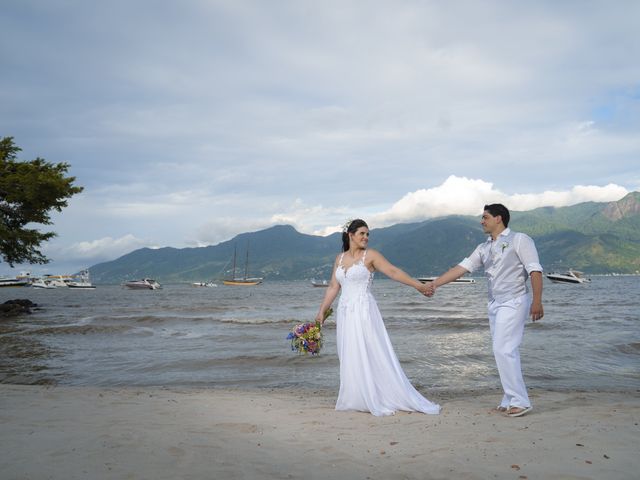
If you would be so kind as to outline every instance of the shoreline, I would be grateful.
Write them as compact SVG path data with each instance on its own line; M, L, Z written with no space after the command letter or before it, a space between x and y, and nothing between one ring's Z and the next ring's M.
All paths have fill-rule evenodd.
M535 410L522 418L510 418L491 412L500 392L439 392L426 396L444 406L440 416L402 412L390 417L376 417L362 412L337 412L333 409L337 392L322 389L266 388L134 387L41 386L1 384L0 393L1 442L3 446L0 464L4 479L41 478L64 479L82 478L129 479L221 478L380 479L592 478L623 479L636 477L640 462L636 447L640 432L640 393L636 391L556 391L529 389Z

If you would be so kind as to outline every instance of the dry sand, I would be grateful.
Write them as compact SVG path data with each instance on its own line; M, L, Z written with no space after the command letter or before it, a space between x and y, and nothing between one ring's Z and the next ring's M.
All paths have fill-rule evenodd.
M375 417L367 413L334 411L335 392L276 390L252 390L56 387L0 385L0 479L19 479L399 479L640 479L640 393L531 391L535 410L522 418L508 418L489 410L497 403L498 393L431 398L444 406L442 414L434 416L401 412L389 417Z

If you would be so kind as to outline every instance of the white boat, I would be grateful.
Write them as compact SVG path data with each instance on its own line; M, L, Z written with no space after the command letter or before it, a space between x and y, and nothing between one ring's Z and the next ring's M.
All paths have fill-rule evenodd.
M0 278L0 287L20 287L29 286L30 282L30 281L26 279L14 278Z
M327 287L329 286L329 282L326 280L317 281L314 279L311 280L311 285L314 287Z
M29 282L30 283L37 279L33 277L32 277L30 272L28 271L21 271L20 274L15 277L17 280L25 280Z
M215 283L213 282L194 282L193 281L192 286L197 287L215 287L219 286Z
M33 281L31 285L32 288L43 289L53 289L57 288L53 283L48 280L44 279L38 279L34 281Z
M461 277L449 283L452 284L472 284L476 283L475 279L467 277ZM423 283L425 283L433 281L439 277L419 277L418 280Z
M90 282L89 277L89 271L84 269L81 273L74 277L74 279L67 282L67 287L74 289L95 289L96 287Z
M567 272L561 273L554 272L546 275L548 279L555 283L559 283L580 284L592 281L588 278L584 277L582 272L575 270L568 270Z
M67 287L69 282L72 280L72 276L68 275L46 275L41 279L49 283L55 287Z
M156 281L148 278L144 278L140 280L134 280L125 282L123 285L131 289L144 289L153 290L160 289L161 285Z

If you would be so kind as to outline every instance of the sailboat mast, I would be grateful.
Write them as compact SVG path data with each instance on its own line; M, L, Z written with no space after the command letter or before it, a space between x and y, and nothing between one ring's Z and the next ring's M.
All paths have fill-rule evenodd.
M233 274L232 279L233 281L236 277L236 261L237 247L238 246L234 245L234 249L233 266Z
M245 265L245 270L244 279L246 280L248 276L248 267L249 249L249 242L247 242L246 260Z

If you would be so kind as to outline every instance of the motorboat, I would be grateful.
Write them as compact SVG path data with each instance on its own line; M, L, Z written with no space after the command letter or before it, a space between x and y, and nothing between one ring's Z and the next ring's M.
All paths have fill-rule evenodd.
M555 283L559 283L580 284L592 281L588 278L584 277L584 273L576 270L568 270L567 272L561 273L554 272L546 275L548 279Z
M213 282L194 282L193 281L192 286L197 287L215 287L219 286L215 283Z
M0 287L20 287L29 286L31 282L30 281L30 280L19 278L0 278Z
M91 282L79 281L72 281L67 284L68 288L77 289L96 289L96 286L90 283Z
M160 289L161 285L156 281L152 279L145 278L138 280L126 281L123 285L131 289L144 289L153 290Z
M57 288L55 284L54 284L48 280L44 279L37 279L32 282L31 286L32 288L41 289L53 289Z
M472 278L466 277L461 277L449 283L450 284L472 284L476 283L476 280ZM435 277L433 276L431 277L419 277L418 280L423 283L426 283L431 282L437 279L439 277Z
M96 286L91 283L89 279L89 270L84 270L79 274L73 277L73 280L68 281L67 284L68 288L77 289L96 289Z
M46 275L40 280L43 280L55 287L68 287L68 282L72 281L73 277L69 275Z
M326 280L317 281L314 279L311 280L311 285L314 287L327 287L329 286L329 282Z

